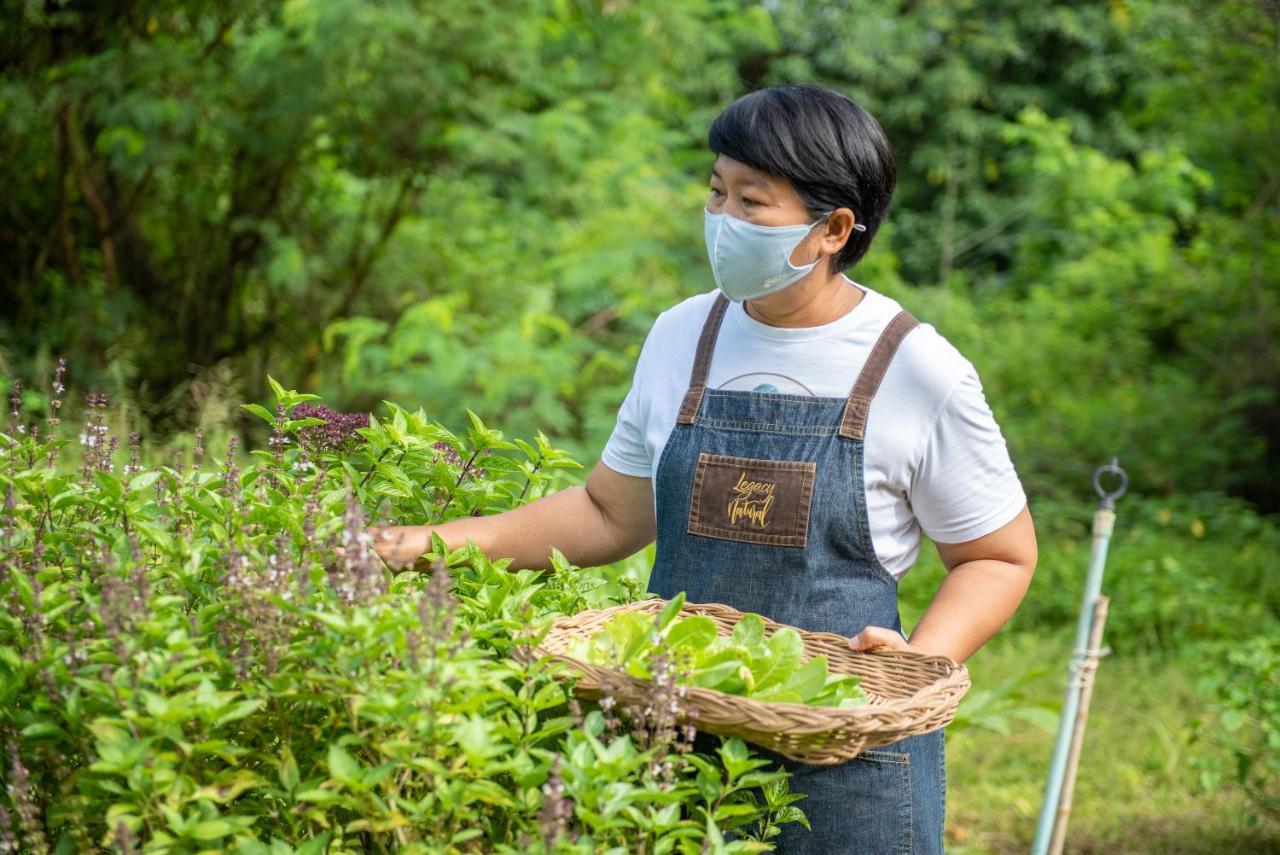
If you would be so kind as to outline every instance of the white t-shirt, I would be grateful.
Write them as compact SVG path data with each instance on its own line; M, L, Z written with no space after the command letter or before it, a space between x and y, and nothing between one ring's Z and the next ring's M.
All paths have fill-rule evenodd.
M871 405L865 435L864 478L873 548L884 567L899 578L912 566L919 552L922 531L937 542L959 543L989 534L1012 520L1027 501L973 366L931 326L923 323L904 338ZM729 306L717 340L708 378L708 387L846 398L879 335L902 307L893 299L852 282L865 296L848 314L829 324L808 328L776 328L755 321L738 302ZM689 381L699 335L717 292L713 291L685 300L657 317L641 352L631 386L601 460L607 467L626 475L656 478L658 461L672 430Z

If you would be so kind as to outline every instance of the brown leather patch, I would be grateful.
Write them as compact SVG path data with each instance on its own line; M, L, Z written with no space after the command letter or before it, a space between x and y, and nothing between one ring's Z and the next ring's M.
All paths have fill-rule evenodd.
M804 547L807 542L807 528L816 470L815 462L761 460L700 453L696 468L688 524L688 533L723 539L780 546Z

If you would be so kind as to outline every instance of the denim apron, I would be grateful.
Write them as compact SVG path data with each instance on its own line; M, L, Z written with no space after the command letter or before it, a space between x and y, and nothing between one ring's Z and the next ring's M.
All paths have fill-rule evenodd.
M890 322L878 340L847 399L708 389L706 384L718 331L729 303L719 294L702 330L689 388L659 462L656 478L657 550L648 589L667 599L682 591L692 603L718 602L808 630L853 635L870 625L901 630L895 578L881 565L872 548L864 488L864 431L871 403L897 347L918 321L903 311ZM813 831L789 822L775 842L783 855L941 853L946 783L942 731L935 731L862 753L851 761L829 766L806 765L757 749L792 772L791 789L807 796L795 804L806 814ZM715 744L700 734L699 750Z

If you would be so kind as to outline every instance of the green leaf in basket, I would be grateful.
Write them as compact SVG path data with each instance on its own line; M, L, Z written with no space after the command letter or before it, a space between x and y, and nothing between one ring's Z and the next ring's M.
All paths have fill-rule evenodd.
M791 690L784 690L775 688L767 693L760 695L752 696L758 700L776 703L787 703L802 704L804 701L799 693Z
M573 640L567 649L569 655L588 663L609 667L619 667L640 659L652 633L652 625L648 614L628 612L611 617L590 639L577 638Z
M860 689L855 689L851 694L841 697L836 705L837 708L854 708L866 704L868 699L865 693Z
M779 685L798 669L803 652L803 641L796 630L785 628L775 632L766 642L764 655L754 658L749 662L754 678L754 693L760 693Z
M678 656L685 654L694 659L717 640L716 624L712 618L700 615L681 619L674 623L668 631L666 638L668 644Z
M828 678L828 664L825 656L818 656L793 671L781 682L758 692L756 696L759 700L781 702L808 703L823 690Z
M721 686L731 679L737 679L738 670L744 666L736 648L707 649L696 661L690 675L691 684L700 687L728 691Z
M585 662L592 662L593 639L585 637L579 636L571 639L565 649L565 654L570 657Z
M860 684L860 678L850 675L833 675L829 676L822 690L809 701L811 705L845 708L857 706L866 703L868 699Z
M637 612L628 612L613 617L604 628L604 640L607 645L606 653L608 658L604 664L622 665L634 660L649 644L649 638L652 632L652 625L648 616Z
M731 638L734 643L750 649L760 646L764 639L764 626L762 618L756 614L749 613L744 615L735 626L732 632Z
M664 634L668 627L676 617L680 614L685 602L685 594L681 591L667 603L654 620L654 626L659 634Z

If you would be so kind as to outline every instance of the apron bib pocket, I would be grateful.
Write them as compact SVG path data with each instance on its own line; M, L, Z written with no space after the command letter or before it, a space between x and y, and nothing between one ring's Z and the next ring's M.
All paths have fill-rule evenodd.
M787 547L804 547L807 543L809 516L817 465L811 461L773 461L711 454L704 452L699 454L694 479L687 529L689 534L742 542Z

